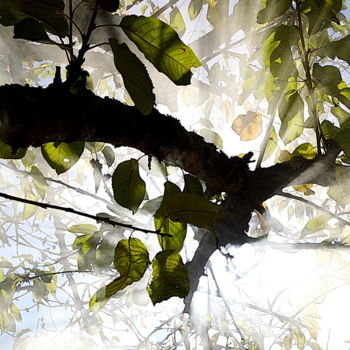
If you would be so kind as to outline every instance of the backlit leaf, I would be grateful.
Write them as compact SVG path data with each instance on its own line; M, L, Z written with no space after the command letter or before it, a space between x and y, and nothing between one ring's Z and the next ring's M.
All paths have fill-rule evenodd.
M291 8L292 0L267 0L265 8L260 11L259 12L257 16L257 23L262 24L269 22L282 15L290 8Z
M342 0L304 0L301 4L301 10L304 15L308 18L309 26L309 35L316 33L322 29L330 27L332 22L338 23L337 13L341 10L342 6Z
M350 113L346 111L342 108L338 106L332 106L331 109L331 113L335 116L336 116L341 126L344 122L350 120Z
M139 174L139 167L137 159L131 159L120 163L114 172L112 178L112 185L114 197L117 203L126 208L130 209L134 213L136 212L144 198L146 193L145 183L142 179Z
M110 38L109 41L113 52L115 65L117 69L122 76L125 87L136 106L139 111L145 115L149 114L151 112L155 102L155 96L153 93L153 84L144 65L137 57L134 53L133 54L125 43L119 44L116 39Z
M102 151L103 154L106 160L108 167L111 167L113 164L115 160L115 154L113 150L110 146L105 146Z
M56 172L58 175L65 172L71 168L80 158L83 152L84 148L84 142L77 142L67 143L61 142L57 144L54 142L50 142L45 144L41 147L41 151L44 158L48 163Z
M26 149L25 148L21 148L15 149L11 146L5 143L0 141L0 158L5 159L20 159L24 157L26 153Z
M309 220L304 227L301 233L301 238L304 238L305 236L313 234L323 230L326 228L331 217L331 216L327 214L322 214L324 215L317 216Z
M161 204L155 214L154 217L155 228L162 233L170 234L171 237L162 236L158 235L158 240L160 245L163 250L175 250L179 251L182 249L187 230L186 224L173 220L170 215L171 211L171 204L173 195L177 193L181 193L181 190L174 184L170 182L166 182L164 185L164 193L163 198Z
M191 0L188 9L188 13L191 20L193 20L198 16L202 9L203 5L203 0Z
M277 135L274 127L272 127L271 131L267 144L264 154L263 159L264 161L268 159L273 153L275 150L277 146Z
M200 66L200 62L190 47L184 44L179 38L175 30L165 23L156 18L132 15L134 16L125 16L121 21L120 26L131 41L133 41L139 49L152 64L161 72L165 73L176 85L189 85L192 74L190 68Z
M180 11L177 7L175 7L171 10L170 15L170 25L173 27L180 37L185 33L186 27L186 26Z
M140 280L143 276L149 264L149 254L145 245L138 238L131 238L128 240L124 239L119 242L115 249L114 258L114 265L120 274L120 276L104 287L98 290L91 298L89 306L91 311L97 311L102 308L104 304L108 301L108 299L118 292L134 282Z
M304 119L304 103L299 94L295 90L291 90L286 93L281 101L278 111L282 124L280 129L279 134L281 138L285 144L295 140L297 137L301 135L303 131Z
M317 148L309 143L304 143L300 145L293 151L292 155L292 159L294 157L300 157L311 160L315 158L317 154Z
M89 224L76 224L78 225L73 225L68 228L67 230L72 233L79 233L92 234L97 231L97 227L95 225Z
M178 252L170 250L164 250L166 251L159 252L152 261L152 278L147 288L147 290L154 305L175 296L182 298L186 297L189 291L189 281L187 268L182 261L182 259Z
M262 132L262 119L261 114L252 111L248 111L247 114L243 114L238 116L232 123L232 128L240 137L240 141L249 141L254 139L258 137Z
M199 134L205 138L206 142L209 142L215 144L218 149L222 149L223 147L223 141L219 134L209 129L204 128L200 130Z

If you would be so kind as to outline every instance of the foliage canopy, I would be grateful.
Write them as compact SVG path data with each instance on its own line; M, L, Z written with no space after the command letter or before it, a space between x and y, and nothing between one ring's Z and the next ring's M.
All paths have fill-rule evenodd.
M27 177L19 182L22 190L1 192L0 196L13 201L13 216L2 210L3 223L12 222L16 225L40 225L50 218L50 210L58 210L90 219L74 225L70 219L52 218L56 230L63 229L75 236L71 243L56 233L54 242L46 236L42 243L59 249L54 260L42 247L33 255L17 254L16 263L3 256L0 266L0 330L14 334L22 316L16 302L19 293L24 290L30 292L38 305L48 303L50 297L57 298L59 279L66 276L81 310L85 306L71 276L75 271L109 276L105 284L90 295L82 321L87 323L87 312L97 319L111 298L122 297L131 285L140 283L154 305L176 296L184 299L185 313L189 311L193 296L208 260L214 251L230 244L240 246L246 243L269 241L282 235L281 244L313 243L315 247L346 247L349 243L350 88L347 84L350 60L350 29L344 0L260 0L216 1L192 0L178 8L173 0L159 8L156 3L143 1L119 3L115 0L0 0L0 22L4 35L3 46L8 49L2 58L1 83L21 82L28 85L8 84L0 87L0 155L7 170ZM287 349L320 348L317 338L318 325L315 314L300 320L272 315L288 327L272 344ZM155 107L156 101L162 105L162 97L173 113L178 108L195 105L203 112L193 123L199 125L198 132L189 132L174 118L160 113ZM233 348L264 349L264 341L253 336L252 330L243 322L225 336ZM277 195L276 205L290 219L304 220L304 226L297 237L280 234L284 226L271 213L265 202ZM97 204L93 215L85 208L72 209L61 203L68 188L107 205L101 213ZM226 144L213 125L227 124L236 139L246 143L243 154L230 156L220 150ZM188 45L182 39L205 14L207 32ZM178 97L154 94L163 87L156 81L159 77L172 87L182 86ZM209 325L200 335L203 348L211 348L219 341L208 337ZM184 251L190 237L199 242L191 260ZM71 179L89 187L93 180L94 194L69 183ZM29 243L22 234L16 244L25 244L35 251L31 234ZM53 57L42 48L46 45L58 48ZM4 228L2 246L12 245ZM231 66L240 72L238 77L226 73ZM16 218L19 201L24 204L21 217ZM150 242L152 234L158 236L157 248ZM249 151L260 143L258 156ZM129 153L116 149L122 146L132 147ZM82 162L88 163L89 171L85 177ZM189 348L188 336L182 332L183 342ZM112 58L113 68L104 63L106 58ZM220 119L212 117L220 109ZM199 86L206 86L199 94Z

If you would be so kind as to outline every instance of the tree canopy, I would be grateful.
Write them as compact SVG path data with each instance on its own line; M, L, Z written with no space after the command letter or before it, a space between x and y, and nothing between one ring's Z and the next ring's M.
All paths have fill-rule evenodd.
M350 90L349 86L350 42L348 14L345 0L206 0L178 2L96 0L0 0L1 47L0 66L0 120L1 196L5 204L0 208L2 220L0 239L4 252L0 264L0 328L3 333L15 335L15 343L23 350L30 344L29 329L20 326L24 310L34 307L68 307L74 309L72 323L79 322L90 335L92 323L103 341L118 345L119 339L104 329L103 313L117 323L116 308L120 308L126 327L134 331L141 345L190 349L199 341L201 348L250 349L320 349L316 305L334 286L329 280L298 313L275 312L277 296L266 308L247 301L236 306L237 317L231 311L234 300L228 301L220 287L209 258L216 251L234 267L236 250L247 243L268 250L317 249L318 254L336 254L337 268L341 270L341 285L349 283L347 249L349 241ZM181 297L183 314L171 329L172 317L146 336L141 334L122 309L133 303L144 307L151 300L153 311L174 297ZM196 329L194 318L187 318L202 276L211 275L228 319L219 321L212 314ZM271 318L270 326L280 330L268 335L254 330L254 323L243 315L246 307ZM274 213L280 212L285 221L299 221L299 226L294 233ZM162 335L152 336L167 327L170 335L160 342ZM86 274L94 279L93 287L83 282Z

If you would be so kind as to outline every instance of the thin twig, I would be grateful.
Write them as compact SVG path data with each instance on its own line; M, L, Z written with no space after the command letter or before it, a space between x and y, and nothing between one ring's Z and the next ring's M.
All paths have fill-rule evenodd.
M153 233L162 236L172 237L172 235L160 232L156 230L151 230L132 226L128 224L117 222L112 219L93 215L76 210L72 208L68 208L50 204L22 198L14 196L0 192L0 197L24 203L29 204L40 207L44 209L48 209L48 208L66 212L85 217L95 220L97 222L104 222L113 226L120 226L129 229L146 233Z
M296 9L298 21L298 28L300 37L301 45L301 58L303 66L305 71L306 77L306 83L311 100L311 107L312 115L315 125L315 130L317 142L317 146L318 154L322 154L321 141L325 146L324 137L321 128L316 107L317 104L310 70L309 53L306 47L302 25L301 12L300 5L301 7L301 0L296 0Z
M170 7L177 3L179 1L177 0L171 0L162 7L152 14L151 17L157 17L165 11Z
M341 218L336 214L323 207L316 204L304 198L288 193L281 191L278 195L288 198L292 199L297 200L315 208L316 209L324 212L343 223L345 225L346 225L350 226L350 222L346 220Z

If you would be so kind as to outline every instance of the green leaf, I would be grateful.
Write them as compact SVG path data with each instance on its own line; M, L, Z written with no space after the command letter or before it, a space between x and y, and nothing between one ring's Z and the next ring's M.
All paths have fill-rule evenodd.
M342 0L304 0L301 5L301 12L308 18L309 26L308 31L310 36L313 34L318 32L322 29L330 27L332 22L339 23L339 21L337 17L337 13L342 9Z
M335 183L330 186L329 185L329 189L327 193L329 197L336 201L337 204L344 208L346 205L350 203L349 188L350 184L349 175L345 169L338 167L336 167L335 177L336 179Z
M147 288L147 290L154 305L175 296L182 298L186 297L189 291L189 281L187 268L182 261L181 257L177 251L166 250L165 251L159 252L152 261L152 278Z
M301 233L301 238L304 238L305 236L313 234L325 229L327 226L328 222L331 218L332 217L328 214L325 214L318 216L311 219L307 222L303 229Z
M103 154L106 160L108 167L111 167L113 164L115 160L115 154L113 150L110 146L105 146L102 151Z
M337 57L342 60L346 61L349 65L350 63L350 35L347 36L339 40L333 41L329 44L329 46L316 51L317 54L322 56L323 57L325 55L333 59Z
M173 27L180 37L185 33L186 27L186 26L180 11L177 7L175 7L171 10L170 15L170 25Z
M176 85L189 85L192 74L190 68L200 66L200 62L193 52L191 48L184 44L179 38L175 30L165 23L155 18L150 17L138 16L125 16L121 21L120 26L131 41L133 41L139 49L152 64L161 72L165 73Z
M96 252L97 246L100 240L102 233L98 232L95 234L90 234L84 235L77 237L73 243L73 249L79 249L77 259L78 264L78 268L80 271L91 270L95 267L96 261Z
M130 209L134 213L136 212L144 198L146 193L145 183L142 179L139 174L139 167L137 159L130 159L119 164L112 176L112 185L114 197L117 203L126 208Z
M57 45L63 49L69 49L70 45L64 45L56 42L50 39L47 33L43 24L31 18L28 18L14 25L14 39L23 39L40 43L53 45Z
M335 140L348 157L350 156L350 127L347 127L348 123L343 124L343 128L339 128L335 126L329 121L325 120L326 121L323 121L321 125L322 131L326 139L331 139Z
M46 30L60 37L65 37L68 33L68 22L63 14L64 6L64 2L61 0L0 0L0 12L1 14L0 23L6 26L16 25L26 19L33 19L38 22L39 22L44 26Z
M5 143L0 141L0 158L3 159L20 159L24 157L26 153L26 149L24 148L16 148L16 149L9 145Z
M120 276L107 285L96 292L91 298L89 306L91 311L97 311L102 308L104 304L108 301L108 299L118 292L134 282L140 280L143 276L149 264L149 254L145 245L138 238L132 238L128 240L125 239L120 241L115 249L114 260L114 266L119 271Z
M269 68L274 77L278 77L286 85L288 78L294 75L296 71L295 61L292 52L292 47L297 45L299 40L299 34L297 28L293 26L280 25L268 32L263 41L263 61L266 68Z
M304 143L300 145L293 151L292 155L292 159L294 157L301 157L306 159L311 160L315 158L317 154L317 148L312 145L309 143Z
M84 234L86 235L77 236L72 245L73 249L78 249L82 248L83 245L89 238L93 237L93 234Z
M253 30L256 24L256 14L260 6L260 2L255 0L238 0L233 9L233 22L237 28L242 30L247 33Z
M220 25L227 21L228 16L229 12L229 1L210 1L209 4L206 19L207 17L208 22L215 27Z
M340 126L347 121L350 120L350 113L346 111L342 108L338 106L332 106L331 109L331 113L335 116L336 116L340 124Z
M181 222L191 224L195 226L200 227L212 228L216 220L221 219L224 215L219 212L219 206L209 201L204 195L200 195L188 193L175 193L172 197L171 202L168 207L169 211L168 215L170 216L172 220Z
M35 166L32 166L31 168L30 175L33 179L33 182L34 186L38 192L42 199L44 199L46 190L47 183L45 178L39 168Z
M185 184L183 192L186 193L201 195L203 195L203 189L200 181L195 177L189 174L185 174L184 177Z
M321 126L322 132L325 138L328 139L332 139L334 140L336 136L339 131L339 128L335 126L334 125L334 124L327 120L326 120L322 122Z
M275 150L277 146L277 135L274 127L272 127L271 131L267 144L263 158L263 161L267 160L273 153Z
M345 153L347 157L350 157L350 128L343 128L345 129L340 129L338 133L336 134L335 139L338 144L342 149Z
M185 237L186 237L187 228L184 223L177 222L171 218L169 214L171 210L171 202L174 194L181 193L181 189L174 184L168 181L164 185L164 193L163 198L161 204L156 212L154 216L154 220L155 228L162 233L169 234L172 236L170 237L162 236L158 235L158 240L160 245L163 250L175 250L179 251L182 249Z
M304 103L302 99L296 90L290 90L284 94L283 98L278 108L279 116L281 120L282 124L280 129L279 134L284 143L286 144L294 140L303 133L304 117Z
M23 165L27 168L31 166L34 162L36 158L35 153L31 150L27 149L27 150L24 157L21 160Z
M114 257L115 245L110 240L108 236L103 240L103 241L96 251L96 266L100 269L104 269L110 266L113 261Z
M89 224L77 224L79 225L74 225L70 226L67 230L72 233L79 233L92 234L96 232L97 231L97 227L95 225Z
M208 200L205 196L189 193L182 193L177 186L169 182L165 183L165 190L163 200L159 209L155 214L155 225L156 229L163 233L167 233L172 235L172 237L158 237L161 246L163 250L171 249L180 251L183 245L183 241L185 237L185 226L180 225L180 223L184 224L188 223L198 227L205 227L211 229L214 225L215 221L224 216L219 213L219 207Z
M200 13L202 9L203 5L203 0L191 0L188 9L188 13L191 20L194 20Z
M127 45L123 43L119 45L116 39L110 38L109 41L113 52L115 65L117 69L122 76L125 87L136 106L139 111L145 115L147 115L152 111L155 101L155 96L153 93L153 84L143 63L139 60L135 54L131 52Z
M343 81L339 70L337 67L328 65L326 66L321 66L317 63L313 65L313 77L315 80L318 88L322 89L326 94L335 97L342 103L347 107L350 108L350 90Z
M291 9L292 0L267 0L266 3L266 7L259 11L259 12L257 16L257 23L262 24L269 22L284 14L290 7Z
M299 327L295 327L295 329L293 331L295 337L297 341L297 346L299 350L303 350L304 349L306 344L306 340L305 336Z
M41 148L42 154L44 158L48 163L56 172L58 175L65 172L71 168L80 158L83 152L84 148L84 142L77 142L67 143L61 142L57 144L54 142L44 144Z

